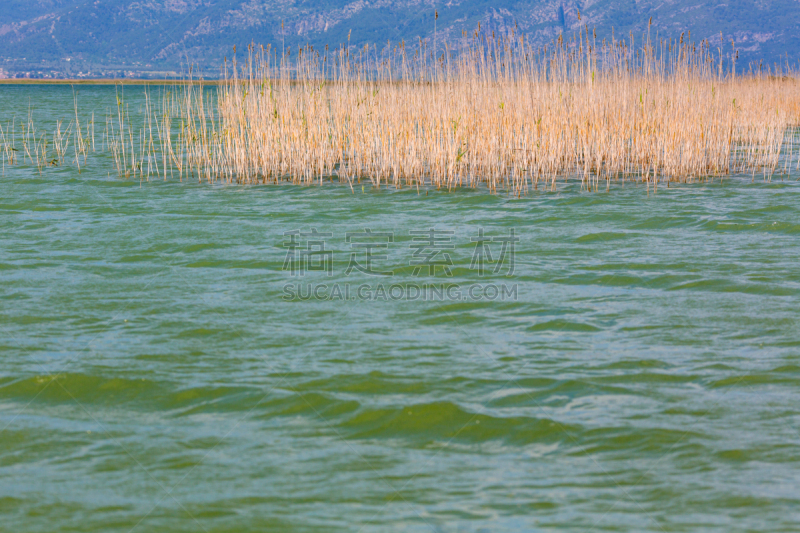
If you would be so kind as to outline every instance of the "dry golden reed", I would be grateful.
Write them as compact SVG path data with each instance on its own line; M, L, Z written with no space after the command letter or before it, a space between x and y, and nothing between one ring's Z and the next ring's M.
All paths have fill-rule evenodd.
M374 185L451 187L484 185L493 190L501 188L518 193L576 176L588 187L631 178L653 184L749 172L776 173L786 131L800 119L800 85L796 80L767 75L735 76L704 42L698 47L682 40L650 42L635 50L632 41L600 43L586 30L570 42L560 40L547 48L535 49L513 36L501 39L476 35L456 54L443 45L438 51L421 42L411 53L403 42L393 49L371 50L366 47L355 55L347 48L321 54L309 47L277 56L268 48L251 46L244 64L231 63L218 90L202 97L200 87L187 83L183 92L164 104L165 132L176 119L182 124L181 154L180 168L202 179L243 183L288 181L309 184L334 178L349 183L366 179Z

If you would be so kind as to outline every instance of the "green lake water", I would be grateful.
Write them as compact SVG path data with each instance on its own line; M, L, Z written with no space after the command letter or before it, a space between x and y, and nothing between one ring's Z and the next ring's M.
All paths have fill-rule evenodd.
M746 176L647 191L643 185L612 184L609 192L583 192L577 180L518 198L471 189L449 192L317 186L246 186L117 179L109 155L97 152L79 175L73 162L39 172L27 162L3 169L0 196L0 530L17 532L496 531L799 531L800 514L800 174L766 182ZM42 128L73 113L70 87L2 87L2 122L32 113ZM81 113L97 112L97 145L102 131L100 114L116 105L113 87L79 87ZM125 88L131 106L141 101L142 89Z

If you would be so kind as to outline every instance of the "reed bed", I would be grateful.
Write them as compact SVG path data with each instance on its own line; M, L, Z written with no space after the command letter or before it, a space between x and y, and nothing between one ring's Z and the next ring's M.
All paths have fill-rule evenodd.
M765 180L800 163L791 128L800 124L800 82L777 68L738 73L733 54L723 62L723 51L702 43L645 38L638 48L633 39L600 41L586 28L569 40L560 39L546 47L534 48L519 36L465 35L455 46L422 42L356 50L345 45L335 50L280 50L251 44L243 61L226 61L220 83L212 89L189 78L179 87L165 88L154 101L146 90L144 106L133 117L119 96L116 112L107 115L102 145L112 153L118 175L148 179L155 176L216 182L313 184L336 180L350 185L367 180L374 186L426 188L482 187L519 194L538 188L555 188L560 180L578 179L587 190L631 180L653 186L740 174L762 175ZM42 167L52 146L61 162L71 139L76 163L94 146L94 121L81 125L77 112L74 123L40 139L31 122L24 125L25 155ZM16 154L5 148L6 161L13 164Z

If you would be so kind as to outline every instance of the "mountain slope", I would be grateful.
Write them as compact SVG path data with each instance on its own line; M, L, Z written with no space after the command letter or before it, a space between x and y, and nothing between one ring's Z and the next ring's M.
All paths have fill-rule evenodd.
M235 44L241 47L252 41L279 46L340 44L349 40L355 45L433 37L435 9L440 13L435 27L438 39L458 40L464 30L471 32L480 24L485 31L505 31L515 27L533 42L545 43L584 24L596 29L599 37L620 36L642 36L652 16L652 33L675 38L690 30L694 40L709 39L728 48L733 38L743 61L764 59L770 62L800 58L800 0L728 0L726 4L707 0L538 0L451 0L446 3L417 0L319 0L3 0L0 13L0 73L60 76L164 73L177 70L189 62L205 67L204 73L212 74Z

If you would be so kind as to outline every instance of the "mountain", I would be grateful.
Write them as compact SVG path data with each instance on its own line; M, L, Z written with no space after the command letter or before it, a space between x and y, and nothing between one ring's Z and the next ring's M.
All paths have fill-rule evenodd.
M585 24L602 38L614 35L640 39L652 17L651 35L676 38L686 31L696 41L707 39L729 51L732 39L740 53L740 66L750 61L795 62L800 58L800 0L533 0L452 0L437 2L425 0L145 0L2 0L0 7L0 76L63 77L131 76L162 76L177 73L188 64L195 64L204 75L213 76L234 45L241 47L252 41L281 47L305 44L336 46L349 40L352 45L433 38L457 41L465 30L471 33L480 23L483 31L515 31L526 34L530 42L545 44L563 33L572 34Z

